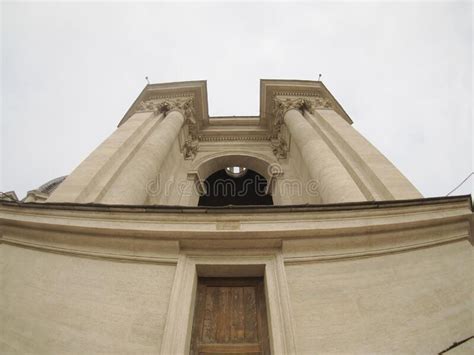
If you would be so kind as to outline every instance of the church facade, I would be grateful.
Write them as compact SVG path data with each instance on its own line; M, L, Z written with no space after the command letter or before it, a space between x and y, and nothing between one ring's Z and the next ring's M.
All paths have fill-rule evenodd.
M400 171L352 127L352 119L321 81L261 80L259 117L209 117L206 81L147 85L119 123L117 129L68 176L55 179L28 193L21 203L12 197L1 200L0 211L2 296L0 347L1 353L50 353L193 354L438 353L473 335L473 272L472 205L470 196L424 198ZM459 353L468 353L473 341L467 341L454 349Z

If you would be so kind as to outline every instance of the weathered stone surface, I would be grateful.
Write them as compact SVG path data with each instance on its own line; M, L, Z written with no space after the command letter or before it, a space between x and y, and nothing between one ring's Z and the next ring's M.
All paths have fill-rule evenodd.
M472 228L473 217L470 196L425 199L401 173L351 126L352 120L321 82L307 81L262 80L261 85L261 111L259 117L208 117L205 81L148 85L125 115L116 131L55 188L34 190L24 203L13 197L0 200L0 354L185 354L189 351L198 277L263 277L271 349L274 354L313 354L318 353L385 354L436 353L473 334L473 296L474 270ZM265 193L271 193L274 206L206 208L197 206L208 176L226 167L245 167L261 175L267 182ZM468 353L471 344L452 349L452 353Z

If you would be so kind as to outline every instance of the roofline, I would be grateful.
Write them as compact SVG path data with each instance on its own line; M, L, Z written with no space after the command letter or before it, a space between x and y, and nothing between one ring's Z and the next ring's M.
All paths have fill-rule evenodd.
M185 85L195 84L204 85L205 89L206 97L205 99L207 104L208 97L207 99L207 80L195 80L191 81L167 82L161 83L157 83L149 84L145 85L145 86L137 97L133 102L124 115L118 124L117 127L121 126L126 120L130 117L134 107L141 101L145 93L149 90L156 88L164 87L168 86L173 87L177 87Z
M147 89L150 85L151 84L147 84L142 90L135 100L133 102L124 115L120 121L117 125L117 127L121 126L127 119L131 114L132 110L135 106L137 104L138 104L143 95Z
M316 85L322 87L336 104L340 110L347 122L352 125L353 124L353 120L352 119L345 110L344 108L334 96L331 92L322 81L318 80L313 80L293 79L260 79L260 87L262 91L262 86L263 82L286 82L290 83L292 82L310 84Z
M195 80L191 81L187 81L171 82L148 84L144 87L140 93L128 109L118 124L117 127L121 126L131 115L134 109L143 99L145 93L156 88L173 87L177 87L189 85L203 85L205 89L204 91L206 104L208 108L207 85L207 80ZM321 87L330 97L336 104L337 107L341 112L346 120L352 125L353 121L344 108L325 85L322 81L316 80L286 79L260 79L260 95L262 95L262 82L276 82L299 83L312 84ZM257 115L242 115L220 116L208 116L208 118L237 118L235 117L261 118L261 114ZM263 110L260 106L259 111Z

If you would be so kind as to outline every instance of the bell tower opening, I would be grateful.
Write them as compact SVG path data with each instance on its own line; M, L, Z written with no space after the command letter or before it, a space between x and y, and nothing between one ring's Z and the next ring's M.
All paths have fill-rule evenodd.
M204 181L205 193L200 197L198 206L216 206L239 205L273 205L273 201L272 197L268 192L267 184L267 179L263 176L255 171L246 167L238 166L230 166L219 170L212 174Z

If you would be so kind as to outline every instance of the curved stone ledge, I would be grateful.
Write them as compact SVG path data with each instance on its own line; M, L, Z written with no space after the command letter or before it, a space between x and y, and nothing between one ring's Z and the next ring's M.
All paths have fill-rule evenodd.
M189 249L282 248L285 263L292 263L372 256L431 246L471 237L470 222L472 216L470 196L457 197L386 202L357 203L322 206L298 206L286 207L213 209L193 208L144 208L137 206L91 206L67 204L31 204L1 203L0 210L1 242L9 244L54 252L101 258L139 262L176 264L181 248Z

